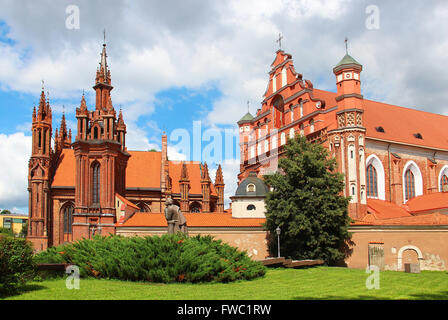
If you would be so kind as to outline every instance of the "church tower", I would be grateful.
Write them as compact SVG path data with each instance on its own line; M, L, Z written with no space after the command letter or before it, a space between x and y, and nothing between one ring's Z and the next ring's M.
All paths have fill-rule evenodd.
M83 94L80 107L76 109L78 132L73 146L76 162L75 201L75 210L73 216L73 242L82 238L90 238L96 234L106 235L114 232L115 214L115 194L125 195L125 177L127 162L130 156L127 151L125 143L126 128L121 111L117 119L116 112L113 106L110 94L112 88L110 71L107 64L106 44L104 42L102 51L100 66L96 73L95 85L93 87L96 93L95 110L89 111Z
M343 58L332 70L336 77L337 94L336 98L338 109L336 114L337 120L337 130L332 131L330 138L334 147L334 153L338 162L340 172L344 174L345 180L345 196L350 196L349 213L352 218L360 219L366 214L367 206L365 155L365 134L366 130L363 123L364 104L361 92L361 83L360 76L362 69L361 65L347 53Z
M224 213L224 182L222 168L220 164L216 172L215 184L214 185L218 195L217 208L216 212L220 213Z
M201 180L202 200L202 213L209 213L210 211L210 188L211 180L209 174L207 163L205 161L204 165L201 165Z
M50 208L50 189L51 167L52 150L51 146L52 124L52 111L49 102L45 97L44 88L42 88L37 114L34 106L32 117L32 154L29 162L28 179L29 205L29 222L27 238L33 243L35 249L40 251L45 250L48 246L48 236L52 230L49 230Z

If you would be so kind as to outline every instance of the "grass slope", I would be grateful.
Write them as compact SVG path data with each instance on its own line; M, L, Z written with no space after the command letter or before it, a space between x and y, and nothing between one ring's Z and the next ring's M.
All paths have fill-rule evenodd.
M211 300L216 299L237 300L252 299L256 300L271 299L276 300L307 299L448 299L448 272L431 272L425 271L420 274L408 274L401 272L384 271L380 273L380 289L367 290L365 284L368 275L364 270L324 267L306 269L269 269L265 277L250 281L239 281L232 283L176 284L159 284L139 282L130 282L114 280L86 279L80 279L80 290L68 290L65 286L65 279L47 280L40 282L34 282L27 286L22 294L5 298L9 299L51 299L83 299L87 300L126 299L154 299Z

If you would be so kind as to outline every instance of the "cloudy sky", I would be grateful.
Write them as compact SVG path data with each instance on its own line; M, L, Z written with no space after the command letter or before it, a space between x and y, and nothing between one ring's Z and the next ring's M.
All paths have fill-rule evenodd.
M161 131L168 133L171 159L205 160L204 155L185 152L178 144L173 133L182 130L193 136L194 121L200 121L202 133L211 128L222 131L236 128L235 122L246 113L248 100L252 114L257 109L267 85L268 72L278 46L275 41L281 32L283 36L282 48L293 56L295 69L321 89L335 91L335 80L331 69L345 54L344 37L349 37L349 53L363 65L362 92L366 98L448 115L448 1L399 1L301 0L279 1L269 0L207 1L203 0L161 1L67 1L41 0L37 1L0 0L0 208L27 212L27 164L30 154L31 139L30 132L32 107L38 102L43 78L54 111L53 120L56 128L64 109L70 127L75 130L74 112L85 89L89 107L93 106L93 85L105 28L107 40L108 62L112 76L112 101L117 110L121 106L128 127L127 144L130 150L160 149ZM228 152L223 158L227 197L234 193L239 165L238 152ZM208 142L203 137L199 137L204 149ZM79 9L79 29L77 23L76 10ZM210 165L214 174L216 162Z

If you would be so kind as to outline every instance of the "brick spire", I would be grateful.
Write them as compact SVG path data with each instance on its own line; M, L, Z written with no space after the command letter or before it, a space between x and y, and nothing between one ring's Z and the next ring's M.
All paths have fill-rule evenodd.
M225 186L224 182L222 168L220 164L216 172L215 185L216 190L218 194L217 208L217 212L224 212L224 186Z

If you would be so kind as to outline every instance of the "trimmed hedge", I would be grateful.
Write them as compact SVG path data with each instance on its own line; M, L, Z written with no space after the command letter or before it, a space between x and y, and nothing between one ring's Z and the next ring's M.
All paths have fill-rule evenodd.
M166 234L162 236L140 237L127 237L110 235L106 237L95 236L93 240L84 239L74 243L50 248L34 257L37 263L70 263L79 266L81 276L137 281L161 282L165 283L176 282L205 282L209 281L226 282L243 279L248 280L265 275L265 268L261 263L251 260L245 252L241 252L219 240L215 240L210 236L203 236L187 237L181 234L170 235Z
M14 293L22 285L23 285L34 277L36 270L36 266L33 260L33 250L31 244L26 240L3 235L0 234L0 293L3 294Z

